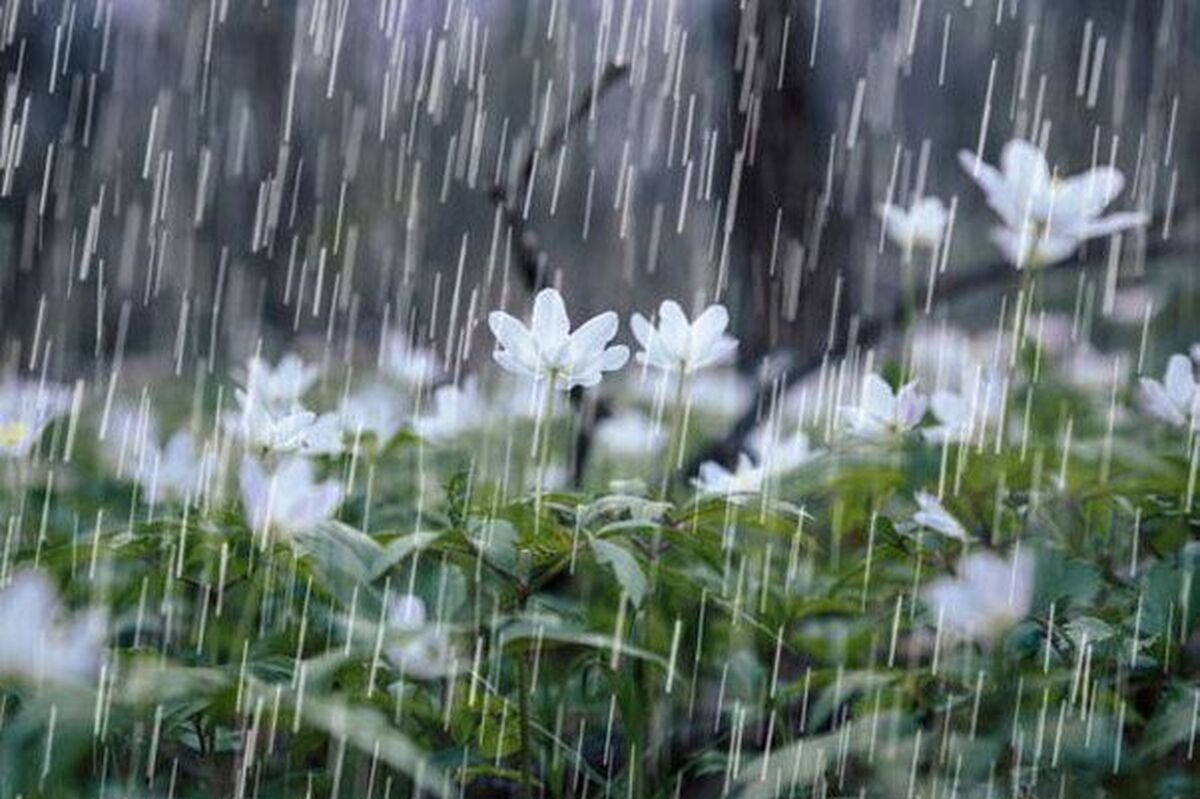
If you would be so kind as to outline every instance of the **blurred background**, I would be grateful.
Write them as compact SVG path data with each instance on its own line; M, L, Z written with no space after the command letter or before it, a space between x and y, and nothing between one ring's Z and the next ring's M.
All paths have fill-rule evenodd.
M1069 278L1073 292L1102 292L1153 281L1161 261L1189 286L1197 189L1196 37L1200 7L1189 0L271 0L251 3L130 0L6 0L0 4L0 55L5 82L0 126L0 317L6 366L70 378L134 375L141 368L193 378L217 373L259 349L272 357L297 346L329 363L375 359L385 333L398 330L436 350L455 374L491 352L485 312L501 306L523 314L538 282L560 286L577 318L604 309L651 311L667 296L691 308L717 299L731 306L744 371L754 371L768 352L801 358L852 342L861 323L895 303L905 267L880 236L877 204L933 194L954 206L955 219L944 261L947 274L992 267L1001 260L985 236L992 216L955 157L965 147L993 162L1012 136L1037 140L1063 173L1114 162L1129 179L1114 207L1153 213L1153 223L1120 242L1093 241L1076 259L1105 262ZM973 298L978 322L995 325L998 287Z

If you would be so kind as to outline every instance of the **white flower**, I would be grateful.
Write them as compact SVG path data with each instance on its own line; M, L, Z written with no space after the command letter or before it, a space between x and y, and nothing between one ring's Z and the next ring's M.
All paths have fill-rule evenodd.
M1143 286L1131 286L1115 292L1110 317L1118 323L1128 325L1142 325L1148 317L1153 318L1161 308L1161 299L1155 291Z
M758 493L761 489L766 475L764 469L754 464L747 454L739 453L736 469L732 471L713 461L706 461L700 465L698 477L692 479L693 484L701 494L731 497L741 495Z
M594 432L596 442L602 450L620 457L636 457L649 455L661 451L667 443L665 435L661 425L657 425L646 415L637 411L625 411L604 419L597 424Z
M338 481L332 480L319 483L315 482L314 467L310 461L299 456L284 459L271 474L254 458L247 456L241 461L240 484L243 503L249 522L255 531L275 530L286 534L310 529L321 522L332 518L342 500L342 487Z
M1000 421L1003 409L1004 393L1002 381L992 377L977 380L975 386L963 394L943 390L933 392L930 401L930 408L938 424L921 432L927 440L936 443L956 443L970 440L987 427Z
M712 368L692 375L686 385L687 395L684 399L695 413L724 418L736 417L745 411L754 397L754 385L746 378L731 368ZM671 406L675 401L677 384L669 373L663 372L652 375L641 369L630 375L628 386L633 397L658 409Z
M934 250L938 248L941 242L948 216L946 208L940 199L935 197L923 197L914 202L910 209L891 204L881 204L877 210L889 238L906 252L918 247Z
M19 458L28 455L48 425L56 418L69 411L71 406L71 390L55 384L23 380L9 377L0 387L0 457Z
M388 385L381 383L373 383L345 397L342 401L337 411L344 433L356 437L360 432L374 435L379 444L387 444L404 425L404 402L400 393Z
M968 540L967 532L960 522L950 513L936 496L924 491L919 491L914 495L919 509L913 514L913 521L920 526L928 528L945 536L961 541Z
M544 397L537 384L520 381L505 375L494 384L492 395L489 399L489 404L493 410L493 415L498 414L510 419L536 420L540 418L552 418L562 415L569 409L566 404L551 402L547 408ZM464 385L470 384L469 379Z
M599 384L603 372L618 370L628 361L629 349L623 345L607 346L618 330L618 315L610 311L595 316L572 333L562 296L555 290L548 287L537 294L529 328L507 313L496 311L489 314L488 323L498 342L492 356L500 366L509 372L538 381L551 379L556 389L567 390L575 386L590 387Z
M487 407L473 380L466 380L461 386L450 384L439 387L434 393L432 399L432 411L417 417L413 424L415 431L421 436L431 441L445 441L456 437L464 432L480 427L487 420Z
M156 503L169 500L188 501L199 492L206 467L211 463L207 455L201 451L194 436L186 429L177 430L168 440L165 447L159 445L158 426L148 408L136 410L126 405L118 405L113 408L102 439L101 454L119 478L128 478L140 486L145 502Z
M412 345L405 333L397 332L385 341L381 361L381 367L384 373L412 389L420 388L439 379L442 373L441 366L437 355L433 351Z
M1039 316L1037 320L1029 323L1026 329L1026 335L1031 339L1047 354L1055 356L1062 356L1066 354L1076 345L1078 336L1077 326L1070 315L1059 313L1050 313Z
M728 312L723 305L715 304L708 307L690 323L678 303L667 299L660 304L657 328L638 312L631 317L631 329L642 349L636 356L639 363L667 373L687 375L710 366L729 362L736 352L737 341L725 333L729 320Z
M565 489L570 486L572 478L570 470L563 463L553 462L547 464L542 472L540 482L537 479L536 469L527 470L526 476L529 480L528 488L532 490L549 491L557 491Z
M984 190L989 205L1002 219L1005 225L993 230L993 239L1007 258L1019 268L1053 263L1069 257L1083 240L1109 235L1147 222L1146 214L1139 213L1118 213L1106 216L1100 215L1124 187L1124 174L1112 167L1098 167L1070 178L1059 178L1051 173L1044 155L1038 148L1026 141L1012 140L1003 149L1000 171L965 150L959 153L960 164Z
M820 454L820 450L813 449L807 434L798 429L786 437L772 441L769 428L759 428L752 432L747 441L750 451L756 456L766 475L771 476L787 473L805 464Z
M61 609L55 586L45 574L35 571L26 571L16 575L10 584L0 591L0 677L14 677L36 682L87 684L93 679L100 666L106 632L104 615L96 611L84 613L69 621L61 619Z
M1200 394L1193 372L1193 366L1188 357L1180 354L1170 356L1163 382L1145 377L1140 379L1140 390L1142 408L1149 414L1174 426L1183 426L1188 420L1196 415Z
M249 447L267 452L283 453L334 454L342 450L343 427L337 414L317 414L299 407L283 410L269 406L256 395L238 389L235 394L241 408L240 412L225 415L225 423L228 430L242 439Z
M927 585L923 592L923 599L951 635L990 644L1027 615L1031 606L1033 590L1034 560L1027 552L1019 551L1009 561L988 551L971 553L959 561L957 577L937 579Z
M694 376L691 381L688 400L694 411L727 418L737 416L744 412L753 399L754 389L750 382L737 372L731 369L708 370Z
M1087 342L1081 342L1067 353L1059 362L1060 375L1065 384L1090 394L1107 393L1116 385L1124 384L1127 380L1132 359L1121 354L1103 353Z
M170 437L158 456L157 469L147 495L155 501L166 499L186 500L198 492L205 464L205 460L197 446L197 441L190 431L182 428Z
M398 670L405 676L420 680L432 680L445 676L453 670L454 662L453 650L447 637L434 627L427 626L425 605L418 596L406 594L396 598L391 604L389 612L389 626L392 631L400 633L403 640L389 649L388 656Z
M320 370L314 366L307 366L299 356L290 352L282 358L274 368L265 360L259 357L251 358L247 367L246 390L253 394L268 408L275 411L283 411L295 407L320 376Z
M915 381L906 384L896 393L885 380L877 374L872 373L865 376L859 405L842 408L844 422L851 435L862 439L878 440L905 433L919 424L925 413L928 399L917 391Z
M1008 364L1012 348L1009 336L990 331L972 333L949 326L918 325L913 333L908 351L912 379L919 379L922 386L966 393L972 389L981 375L997 374ZM1031 323L1030 331L1039 326Z

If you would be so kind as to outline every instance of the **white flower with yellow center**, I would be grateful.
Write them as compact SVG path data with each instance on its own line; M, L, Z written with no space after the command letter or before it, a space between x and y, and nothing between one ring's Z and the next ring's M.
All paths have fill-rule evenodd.
M71 406L71 391L65 387L54 384L23 380L9 377L0 387L0 456L11 458L21 458L27 455L50 423L56 418L68 412Z

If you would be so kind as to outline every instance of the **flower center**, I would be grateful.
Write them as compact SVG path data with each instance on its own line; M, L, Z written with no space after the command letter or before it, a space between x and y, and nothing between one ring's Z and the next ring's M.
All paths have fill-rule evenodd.
M28 432L28 428L23 422L17 421L0 423L0 448L14 448L20 445L25 439Z

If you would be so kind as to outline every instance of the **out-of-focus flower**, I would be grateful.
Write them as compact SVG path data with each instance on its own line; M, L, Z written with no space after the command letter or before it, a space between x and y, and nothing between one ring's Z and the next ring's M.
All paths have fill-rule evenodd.
M1187 356L1176 354L1171 356L1162 382L1146 377L1140 378L1140 398L1143 409L1151 415L1174 426L1182 426L1197 414L1197 406L1200 402L1200 390L1194 376L1193 365Z
M156 442L147 441L132 469L131 478L141 487L145 501L155 503L170 500L187 501L198 492L205 464L196 446L196 441L188 430L180 430L173 434L164 448L160 448Z
M753 399L754 389L748 380L731 368L705 371L692 377L689 392L689 400L694 411L718 417L727 418L737 416L744 412Z
M452 439L466 431L479 428L487 421L487 406L474 381L468 379L461 385L450 384L439 387L433 394L431 411L416 418L413 424L415 431L421 436L432 441L444 441Z
M937 421L936 425L922 431L926 439L935 443L956 443L970 440L981 430L1000 421L1004 400L1003 382L993 377L984 377L976 381L976 385L964 394L948 391L935 391L930 398L930 408Z
M1123 385L1128 379L1131 359L1123 354L1102 352L1087 342L1081 342L1069 351L1058 361L1058 372L1064 383L1090 395L1105 396L1116 385Z
M204 470L205 462L192 433L184 428L172 434L158 456L157 469L153 474L149 486L145 486L149 497L156 501L167 499L186 500L198 492Z
M984 191L988 204L1005 223L993 231L993 240L1008 259L1019 268L1051 264L1069 257L1084 240L1108 235L1146 223L1148 217L1141 213L1118 213L1100 216L1124 186L1124 174L1112 167L1098 167L1070 178L1060 178L1052 174L1043 153L1031 143L1013 139L1003 149L1000 171L965 150L959 153L960 163Z
M283 460L273 472L268 472L256 458L245 456L242 461L240 472L241 495L248 520L255 531L275 531L285 534L307 530L322 522L332 518L342 500L342 486L335 480L316 483L313 464L304 457L291 457Z
M913 333L908 351L912 376L923 386L935 390L943 389L965 393L973 387L981 374L987 375L1001 372L1008 362L1011 352L1010 337L995 331L969 332L950 326L919 325Z
M969 554L959 561L956 577L935 579L924 588L923 598L949 634L987 644L992 643L1028 614L1032 601L1034 582L1034 560L1027 552L1019 551L1008 561L991 552L983 551Z
M907 252L919 247L935 251L940 245L948 217L948 213L942 201L936 197L924 197L919 199L908 209L892 204L881 204L877 210L889 238L896 244Z
M71 392L68 388L55 384L29 381L8 377L0 387L0 457L19 458L27 455L50 423L56 418L69 411L71 406Z
M320 376L320 370L314 366L308 366L297 354L289 353L282 358L274 368L266 360L256 356L251 358L247 368L246 391L254 395L268 408L277 412L289 410L297 406L303 396L314 384Z
M842 408L843 420L847 430L854 437L872 440L880 440L902 434L916 427L924 416L928 402L926 397L918 392L915 381L906 384L897 392L879 375L872 373L864 378L859 405Z
M411 594L398 596L392 603L389 610L389 626L392 631L400 634L403 640L388 650L388 657L403 676L419 680L433 680L448 675L454 668L454 654L449 639L443 632L427 625L425 605L419 597Z
M279 410L267 405L256 395L238 389L235 394L240 406L240 412L227 414L225 418L226 428L253 449L277 453L334 454L341 450L343 429L337 414L318 415L302 408Z
M1130 286L1116 292L1110 316L1116 322L1127 325L1142 325L1148 317L1153 318L1161 306L1160 298L1155 291L1143 286Z
M965 529L959 521L947 510L939 499L934 495L924 491L917 491L915 497L918 507L912 518L915 523L948 537L961 541L966 541L968 537Z
M619 369L628 361L629 349L622 345L608 347L609 343L616 334L619 322L615 311L604 312L587 321L572 333L564 302L558 291L548 287L539 292L535 299L531 321L528 328L514 317L502 311L493 311L488 318L489 326L498 341L492 356L504 370L537 381L552 380L555 388L566 391L575 386L590 387L599 384L603 373Z
M690 406L693 413L726 419L737 416L744 412L754 397L754 387L751 381L733 369L725 368L712 368L691 375L687 385L687 396L683 398ZM643 370L632 370L627 384L638 400L649 404L658 409L671 406L675 402L677 385L669 373L659 372L651 374Z
M356 437L360 432L374 435L380 444L387 444L404 425L404 401L400 393L390 386L383 383L372 383L345 397L342 401L337 411L344 433Z
M631 329L642 350L635 355L639 363L670 374L687 375L707 367L728 362L736 353L737 341L725 333L729 320L727 309L721 304L710 305L690 323L678 303L666 299L660 305L657 328L638 312L631 317Z
M667 444L666 437L661 425L657 425L646 415L637 411L625 411L601 420L596 426L594 435L599 448L617 457L641 457L661 451Z
M732 471L713 461L706 461L699 466L698 476L692 480L693 484L701 494L731 497L757 493L761 490L766 474L762 468L754 463L746 453L739 453L736 469Z
M1027 324L1026 333L1047 355L1061 356L1069 352L1078 342L1075 322L1070 315L1059 313L1042 314Z
M186 429L177 430L167 441L166 446L160 446L158 428L150 409L137 410L125 405L118 405L113 408L104 431L101 450L104 458L119 478L131 480L139 485L145 502L156 503L171 500L187 502L199 492L206 468L210 463L201 451L193 434Z
M809 438L804 431L798 429L788 435L773 441L769 428L761 427L751 433L747 440L748 448L756 457L764 472L768 476L784 474L798 468L821 454L820 450L812 448Z
M86 684L93 679L101 663L106 632L104 615L97 611L86 612L68 621L61 620L61 609L55 586L45 574L37 571L27 571L17 574L9 585L0 591L0 677L13 677L37 683Z
M435 381L443 374L438 357L433 351L412 345L407 335L401 332L396 332L384 342L381 363L382 372L410 389L417 389Z

